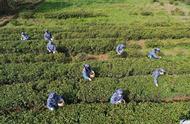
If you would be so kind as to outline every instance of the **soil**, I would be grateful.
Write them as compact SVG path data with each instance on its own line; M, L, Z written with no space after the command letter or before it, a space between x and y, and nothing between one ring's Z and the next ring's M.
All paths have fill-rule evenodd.
M190 101L190 96L176 96L172 98L167 98L162 100L162 102L168 103L179 102L185 102Z
M136 42L138 43L137 44L141 46L143 50L145 47L145 40L140 40Z
M98 55L89 55L87 56L87 60L94 60L101 61L105 61L109 59L107 54L100 54Z

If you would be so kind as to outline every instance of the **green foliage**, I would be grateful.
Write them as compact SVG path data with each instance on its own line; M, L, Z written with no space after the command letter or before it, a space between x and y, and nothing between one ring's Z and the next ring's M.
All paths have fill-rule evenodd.
M159 2L159 0L152 0L152 2Z
M59 13L61 12L55 13L56 12L52 13L48 13L44 14L45 19L46 18L49 18L52 19L50 18L55 19L62 19L77 18L86 18L93 17L104 16L101 14L95 14L95 13L82 10L79 10L75 11L67 12Z
M28 12L23 12L18 15L23 19L29 19L34 17L34 12L32 11L26 11Z
M19 113L15 112L14 112L10 115L5 116L0 116L1 120L1 122L8 123L63 123L72 123L70 124L79 123L89 123L93 124L100 123L104 122L105 124L116 123L136 123L136 124L144 122L149 123L155 124L158 123L170 123L175 124L179 123L179 117L180 117L182 113L187 115L187 111L189 107L189 103L181 103L159 104L150 103L130 104L126 105L128 106L122 105L113 106L106 104L96 104L92 103L94 104L83 104L71 105L67 105L62 109L57 110L59 111L53 112L47 111L45 110L35 109L32 111L23 111Z
M189 24L175 16L168 15L165 11L165 6L161 7L157 4L164 5L165 2L158 0L143 0L140 2L136 0L71 0L47 0L32 11L28 10L19 14L19 18L12 21L0 31L0 87L0 123L46 123L97 124L99 123L112 124L116 123L121 124L130 123L134 124L145 123L151 124L164 123L175 124L179 123L179 119L189 118L189 103L183 102L184 98L190 95L189 87L190 75L189 67L190 69L189 57L185 56L170 57L166 56L165 52L175 52L174 48L184 48L181 51L189 50ZM45 107L48 94L53 91L64 96L66 105L53 112L49 111ZM47 54L46 45L48 44L43 39L43 35L45 28L52 32L58 53L54 54ZM118 87L124 89L124 98L127 103L118 105L111 105L109 102L111 96ZM90 64L97 75L92 81L85 81L82 77L82 68L84 63ZM154 68L165 67L167 74L159 77L159 87L155 87L151 74ZM160 60L148 60L146 52L158 46L162 51ZM118 43L126 43L125 55L122 56L116 55L115 48ZM102 58L89 61L89 56L94 55L99 57L99 53L110 56L103 61L100 61ZM29 41L20 41L20 34L22 31L27 32L31 38ZM180 10L173 10L172 15L185 15L181 6L185 4L180 4ZM177 98L182 101L178 103L173 103ZM181 3L178 1L173 1L174 4ZM172 103L164 103L168 101Z
M140 15L145 16L153 16L153 13L149 11L144 11L140 13L142 14Z
M190 74L190 71L188 70L189 66L188 58L183 61L179 59L168 58L164 58L158 61L156 60L150 60L146 58L130 58L128 59L122 59L112 60L105 62L101 61L93 62L89 62L89 63L94 69L98 77L99 77L122 78L127 76L144 75L150 75L152 71L156 68L160 67L164 67L167 71L168 74ZM56 80L57 79L71 79L75 81L79 81L83 77L81 75L82 67L83 63L61 64L52 63L52 62L47 63L43 62L45 63L37 63L31 64L33 63L23 64L5 64L0 66L1 70L0 77L1 77L0 81L3 83L11 84L15 82L25 82L36 81L40 79ZM78 71L75 70L77 69Z

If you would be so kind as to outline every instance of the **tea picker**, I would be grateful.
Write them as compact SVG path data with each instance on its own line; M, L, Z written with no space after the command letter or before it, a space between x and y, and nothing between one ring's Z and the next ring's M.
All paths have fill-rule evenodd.
M23 32L21 34L21 40L29 40L29 35L27 33Z
M121 89L117 89L113 95L112 96L110 100L110 103L113 104L118 104L124 102L125 104L125 100L123 98L123 90Z
M56 92L52 92L48 95L47 104L47 108L52 111L59 107L65 106L64 105L64 101L63 96L60 96L55 93Z
M154 84L158 87L158 79L160 75L164 75L165 71L163 68L157 68L159 69L155 69L152 74L152 76L154 80Z
M83 67L84 67L82 73L82 75L85 80L89 80L90 81L95 77L95 73L94 72L91 68L89 64L84 64Z
M53 38L51 32L49 32L46 28L44 35L44 39L47 41L53 41Z
M157 53L161 52L160 51L160 49L158 48L156 48L152 50L148 53L148 58L153 59L160 59L161 57L156 55L158 54Z
M53 41L49 40L47 45L47 49L49 53L56 53L56 46L51 42Z
M116 51L118 55L122 55L124 52L125 45L123 44L119 44L118 46L117 44Z

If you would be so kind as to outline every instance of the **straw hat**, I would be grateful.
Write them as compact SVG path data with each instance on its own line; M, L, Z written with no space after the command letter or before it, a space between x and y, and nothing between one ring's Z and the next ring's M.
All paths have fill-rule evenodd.
M94 71L91 71L90 74L90 78L94 78L95 76L95 75Z
M60 107L64 106L64 100L62 98L58 103L59 108Z

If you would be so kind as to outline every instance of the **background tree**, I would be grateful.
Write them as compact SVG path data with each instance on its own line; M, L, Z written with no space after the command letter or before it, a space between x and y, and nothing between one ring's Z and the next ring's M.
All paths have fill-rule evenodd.
M16 8L16 0L0 0L0 14L5 14L6 13L13 12Z

